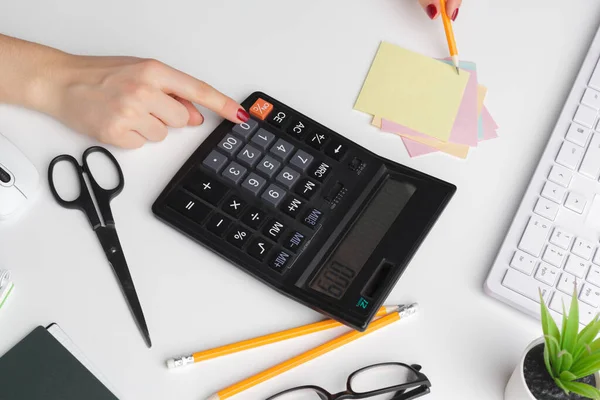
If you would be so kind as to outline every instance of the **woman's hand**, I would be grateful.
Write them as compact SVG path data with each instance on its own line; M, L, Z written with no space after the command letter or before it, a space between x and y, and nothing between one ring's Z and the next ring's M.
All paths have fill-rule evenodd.
M440 14L441 8L439 0L419 0L419 2L422 6L427 14L431 19L437 18ZM446 0L446 11L448 16L455 22L459 12L459 8L463 0Z

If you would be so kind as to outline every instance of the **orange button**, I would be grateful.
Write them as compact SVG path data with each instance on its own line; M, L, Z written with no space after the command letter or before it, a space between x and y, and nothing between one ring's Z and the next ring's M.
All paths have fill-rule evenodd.
M273 109L273 105L269 103L261 98L259 98L250 109L251 114L260 119L261 120L265 120L270 113Z

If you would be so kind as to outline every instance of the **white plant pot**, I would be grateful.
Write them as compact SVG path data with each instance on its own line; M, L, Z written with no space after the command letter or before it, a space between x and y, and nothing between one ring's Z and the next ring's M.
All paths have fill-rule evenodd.
M504 400L538 400L530 392L524 377L523 369L525 357L531 349L544 341L543 336L531 342L530 344L525 350L508 383L505 390ZM595 377L596 379L596 387L600 389L600 374L596 373Z

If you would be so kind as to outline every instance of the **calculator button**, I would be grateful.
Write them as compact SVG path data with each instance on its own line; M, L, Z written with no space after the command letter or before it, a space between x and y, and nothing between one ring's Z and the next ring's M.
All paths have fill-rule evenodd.
M257 145L261 149L266 151L275 139L275 135L262 128L252 137L251 142Z
M290 189L300 177L300 174L292 169L288 167L286 167L276 176L276 181L280 183L287 188Z
M213 150L203 162L204 167L205 166L210 170L216 173L219 173L223 167L227 164L228 158L224 155L217 151Z
M323 182L324 181L331 170L331 166L326 163L322 162L319 164L320 163L315 164L315 167L311 169L308 175L316 179L321 182Z
M223 210L228 214L234 217L238 217L243 211L246 206L246 202L236 195L231 195L222 205Z
M191 177L185 185L185 187L198 196L211 204L215 205L224 197L228 190L225 185L200 173L197 173L191 176Z
M275 253L270 262L269 265L271 268L279 272L283 272L283 271L288 264L289 264L291 257L289 254L284 251L280 251Z
M235 162L231 162L222 173L222 176L236 184L239 184L247 173L247 169L239 164Z
M251 173L244 181L242 184L242 187L250 191L256 196L258 196L266 184L266 180L254 173Z
M319 210L315 208L313 208L308 212L303 220L304 224L309 227L314 228L318 225L323 216L323 213Z
M235 225L228 235L227 237L227 241L239 248L242 248L243 246L248 240L250 236L250 232L238 225Z
M279 169L281 165L281 163L270 156L266 155L260 162L256 169L258 171L264 174L270 178L274 176Z
M294 150L294 146L288 142L280 138L272 147L269 151L277 157L285 161L289 158Z
M199 224L201 224L211 212L211 208L187 194L180 191L177 191L171 194L167 200L167 205L182 214Z
M281 203L286 193L283 189L278 186L271 184L264 192L261 197L265 200L270 204L276 207Z
M296 218L300 212L302 208L303 204L303 202L297 198L293 196L289 196L282 205L281 210L288 215L293 218Z
M235 155L236 152L241 148L243 144L242 140L236 137L231 134L227 134L218 145L218 148L223 151L227 154L231 156Z
M247 145L238 153L237 158L240 163L251 168L253 168L257 164L260 159L262 155L261 151L250 145Z
M259 119L264 121L273 110L273 105L266 101L260 98L250 107L250 113Z
M347 146L337 142L333 141L326 147L325 152L328 156L338 161L342 159L345 154L347 150Z
M294 252L296 252L302 245L304 243L306 238L305 235L299 232L293 232L284 242L284 247Z
M283 111L278 110L274 110L268 120L269 123L274 126L278 128L282 128L285 123L290 119L288 113Z
M250 118L247 122L240 124L236 125L232 130L233 133L247 140L248 140L251 135L258 129L258 122Z
M260 261L263 261L268 253L273 246L265 240L261 238L256 238L250 244L247 249L248 254Z
M306 172L306 171L314 159L314 157L307 153L302 150L297 150L290 162L291 165L298 168L301 172Z
M292 122L288 127L286 131L287 131L287 133L295 137L300 140L303 140L307 132L307 124L303 121L299 119L296 119L292 121Z
M228 218L220 214L214 214L209 220L206 227L209 231L218 236L221 237L226 230L231 225L232 221Z
M318 189L318 185L308 179L304 178L299 181L300 182L296 185L295 192L300 195L307 200L310 200L314 194Z
M277 242L284 232L286 228L284 224L278 221L273 219L264 227L263 233L270 239Z
M257 208L253 207L247 211L242 219L242 222L251 228L257 230L262 223L266 217L266 213L261 210Z
M307 139L307 143L317 150L320 150L326 143L329 139L329 137L327 134L317 131L310 134Z

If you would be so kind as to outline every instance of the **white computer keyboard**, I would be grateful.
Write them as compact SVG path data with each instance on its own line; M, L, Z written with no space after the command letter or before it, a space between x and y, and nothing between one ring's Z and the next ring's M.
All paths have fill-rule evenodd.
M541 159L485 283L486 293L538 318L540 313L539 291L557 319L562 313L564 301L567 311L576 286L580 308L580 323L588 323L600 310L600 121L600 29L591 46Z

